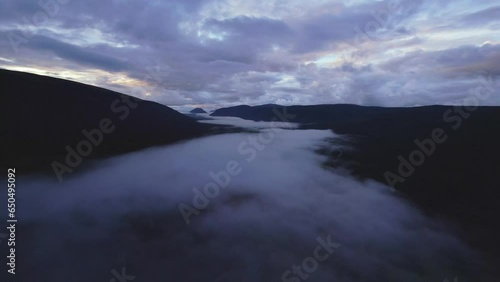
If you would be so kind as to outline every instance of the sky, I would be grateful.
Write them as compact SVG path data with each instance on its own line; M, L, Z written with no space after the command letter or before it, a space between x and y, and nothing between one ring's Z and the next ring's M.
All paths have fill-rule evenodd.
M479 101L483 105L500 105L500 94L496 90L500 84L500 3L494 0L454 1L403 0L399 1L266 0L258 1L229 0L108 1L86 0L0 0L0 68L23 71L78 81L154 101L179 109L198 107L209 109L242 104L256 105L271 103L297 105L346 103L375 106L414 106L436 104L464 104L478 86L485 85L494 92Z

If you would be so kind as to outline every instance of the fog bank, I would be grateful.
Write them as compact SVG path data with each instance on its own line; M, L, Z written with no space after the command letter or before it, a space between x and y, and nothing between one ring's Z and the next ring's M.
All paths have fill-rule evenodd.
M440 282L458 277L460 281L483 281L478 266L479 257L452 234L443 224L427 218L384 186L373 182L363 182L322 166L326 158L313 151L323 146L333 146L324 140L337 137L332 132L319 130L293 130L293 125L280 124L281 128L269 127L269 123L242 122L233 119L230 123L259 129L261 133L244 133L217 135L169 146L153 148L97 162L92 169L58 184L54 179L22 177L18 180L19 226L19 278L46 281L111 281L113 268L120 272L125 265L127 274L135 276L135 281L331 281L347 282L364 281ZM208 199L207 208L196 207L194 187L203 194L204 187L218 185L213 175L230 175L229 181ZM197 210L189 218L189 225L179 209L180 204ZM331 253L321 243L329 240L337 245ZM319 261L314 255L319 245L321 254L325 261ZM227 125L229 119L225 118L214 122ZM233 174L228 172L228 163L232 165Z

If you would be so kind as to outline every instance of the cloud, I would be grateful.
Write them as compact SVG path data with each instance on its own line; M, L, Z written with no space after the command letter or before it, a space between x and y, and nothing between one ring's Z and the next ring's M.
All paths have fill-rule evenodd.
M469 45L443 50L431 52L418 51L410 53L405 56L390 60L381 65L381 69L396 73L408 72L410 69L412 72L419 71L424 74L433 76L437 75L443 78L455 77L467 75L472 76L482 74L490 74L494 76L500 75L500 70L497 64L493 63L500 57L500 45L485 44L480 46Z
M269 41L278 40L281 38L291 36L291 31L287 24L281 21L268 18L261 18L242 16L224 20L209 19L205 24L206 27L213 28L217 31L228 32L229 36L233 36L242 39L249 38L259 40L265 40L267 41L262 43L268 43Z
M204 0L182 1L178 0L146 2L130 1L72 1L60 6L58 12L42 25L36 25L28 20L43 8L33 1L10 1L1 2L0 39L0 56L11 61L0 61L0 67L22 69L39 69L46 73L59 73L65 69L64 76L172 105L190 107L196 104L204 104L209 109L243 103L253 104L281 102L287 104L350 103L411 106L455 101L456 95L451 93L430 93L434 89L452 89L450 77L454 77L456 85L461 85L480 72L496 75L500 36L495 32L498 7L490 1L452 5L450 1L436 3L432 1L359 1L337 2L318 0L306 1L288 1L286 5L277 0L269 0L256 4L238 0ZM157 66L170 70L168 75L163 76L161 85L151 87L146 94L139 84L147 84L148 69ZM6 36L10 31L21 31L33 34L33 40L21 45L19 54L14 53ZM407 91L404 87L416 79L419 85L429 85L418 91ZM496 99L490 99L484 104L497 104ZM126 74L128 79L113 79Z
M460 22L464 25L471 26L481 26L488 25L494 23L498 23L499 20L500 22L500 6L494 6L472 13L468 14L462 17Z
M130 66L125 61L109 56L104 55L91 50L87 50L80 47L43 36L35 36L29 40L31 41L28 47L38 51L48 51L52 53L56 56L71 61L99 68L110 71L122 71L128 68Z

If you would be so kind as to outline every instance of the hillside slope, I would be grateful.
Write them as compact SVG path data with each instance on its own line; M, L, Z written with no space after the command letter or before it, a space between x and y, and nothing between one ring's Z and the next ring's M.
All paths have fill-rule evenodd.
M273 110L288 114L288 121L301 123L301 128L330 129L339 134L345 134L348 138L346 143L351 149L333 152L324 149L320 152L331 156L327 166L347 168L355 175L363 179L373 179L385 184L391 184L425 211L440 217L444 217L462 227L470 242L488 252L500 262L500 243L487 239L500 236L500 227L496 223L500 221L500 190L500 180L498 174L500 170L500 107L480 107L471 112L462 107L438 106L403 108L366 107L353 105L314 105L316 106L264 107L240 106L216 110L212 115L217 116L231 116L258 121L270 121L279 117ZM435 130L443 142L431 144L428 140L434 140ZM427 149L422 149L418 144L426 143ZM425 158L421 161L417 159L421 152ZM414 165L409 159L413 156Z
M85 155L90 151L89 158L101 157L139 149L155 145L172 143L206 134L208 127L163 105L153 102L137 99L130 96L100 88L65 80L14 71L0 70L0 94L3 101L0 138L0 144L2 148L2 166L17 167L19 172L35 170L51 171L51 165L55 160L65 165L68 152L67 146L76 151L80 150ZM92 144L92 148L84 147L90 143L84 142L78 147L81 142L86 140Z

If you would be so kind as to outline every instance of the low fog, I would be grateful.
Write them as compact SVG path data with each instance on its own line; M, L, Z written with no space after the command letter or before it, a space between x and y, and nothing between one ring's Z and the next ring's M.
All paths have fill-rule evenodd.
M55 177L18 177L18 277L25 281L119 281L111 271L121 273L124 266L127 275L135 276L134 281L293 281L329 281L350 282L411 281L440 282L458 277L459 281L481 281L480 258L454 235L454 231L444 224L427 217L385 186L369 181L361 182L345 173L324 167L325 157L314 152L321 147L334 146L329 140L340 137L327 130L297 130L290 124L257 123L225 118L214 122L221 124L235 124L253 129L255 133L235 133L212 136L164 147L157 147L93 163L91 168L69 177L60 184ZM230 175L229 184L210 196L206 208L196 208L193 202L195 188L202 192L207 185L213 188L215 182L211 174ZM317 267L311 259L321 240L334 242L336 246L325 261L317 261ZM302 274L294 274L294 266L300 266ZM308 271L303 268L303 261L308 261ZM228 164L233 172L234 176L227 172ZM207 204L198 200L198 207ZM321 255L329 254L323 249Z

